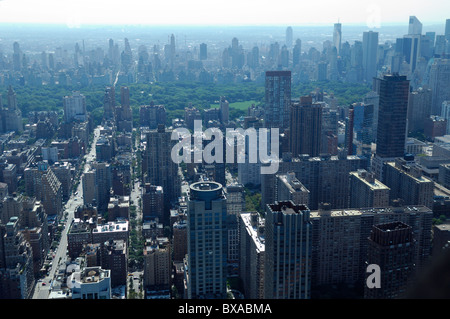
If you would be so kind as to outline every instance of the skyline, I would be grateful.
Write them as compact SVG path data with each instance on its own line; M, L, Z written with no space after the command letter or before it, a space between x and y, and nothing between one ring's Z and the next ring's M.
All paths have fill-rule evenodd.
M348 0L344 2L337 2L327 0L309 3L302 3L290 0L279 0L276 6L267 0L248 0L244 2L218 0L214 1L194 0L189 2L177 0L156 3L137 0L128 0L125 5L117 0L110 1L100 0L92 1L82 0L78 1L44 0L39 1L25 0L0 0L0 23L15 23L64 24L75 29L87 25L187 25L194 26L219 25L239 26L252 25L259 26L272 25L289 25L293 26L308 25L324 25L338 22L348 25L365 25L371 28L378 28L384 25L392 25L405 23L411 15L416 15L423 24L443 24L447 18L446 13L450 11L450 2L444 2L437 0L432 0L425 2L418 0L395 2L384 0L372 1L367 3L355 0Z

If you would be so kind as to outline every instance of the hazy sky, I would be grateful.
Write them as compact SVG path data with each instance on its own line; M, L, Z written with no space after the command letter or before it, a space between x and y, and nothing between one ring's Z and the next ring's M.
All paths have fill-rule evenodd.
M398 23L407 24L409 15L416 15L423 24L445 24L445 19L450 18L450 0L444 0L336 0L158 0L13 0L0 0L0 22L11 23L21 22L38 23L59 23L66 24L71 27L78 27L84 24L114 24L211 25L292 25L329 24L339 21L343 24L361 24L374 28L387 24Z

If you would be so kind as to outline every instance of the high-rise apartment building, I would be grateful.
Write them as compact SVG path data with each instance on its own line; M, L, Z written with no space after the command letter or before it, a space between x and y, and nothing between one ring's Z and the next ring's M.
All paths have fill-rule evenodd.
M265 244L264 223L264 219L260 217L257 212L246 212L241 214L240 215L240 257L239 261L240 265L239 269L240 277L243 282L243 292L246 298L251 299L265 299L264 271L265 267Z
M374 174L365 170L359 170L355 172L350 172L349 208L358 208L381 207L385 207L389 206L389 193L390 189L375 178Z
M369 238L373 225L395 222L401 222L411 227L414 239L416 244L413 250L413 258L417 273L425 269L430 260L433 211L425 206L392 206L376 208L336 210L330 209L328 205L322 205L319 210L310 212L310 218L312 225L313 241L312 254L312 285L313 289L322 285L341 284L355 285L361 287L365 286L368 274L366 273L369 244Z
M123 240L110 240L100 244L101 250L101 260L99 265L103 268L110 270L111 287L115 287L127 284L128 264L128 253L127 242Z
M318 103L313 103L311 96L300 97L300 103L291 103L290 112L289 146L290 152L291 152L294 157L304 154L312 156L317 156L321 153L322 123L322 104Z
M240 214L244 211L245 207L245 201L244 186L241 184L233 184L226 187L227 216L228 248L228 276L232 277L238 275L239 261L239 226L238 226Z
M164 237L157 237L159 238L148 239L145 245L143 253L144 257L144 287L145 287L152 291L169 291L171 284L171 247L168 238Z
M19 227L19 216L13 216L2 227L0 245L0 265L3 265L0 269L0 297L3 299L30 299L34 284L33 261L33 254L31 246L25 239Z
M91 204L95 206L100 211L106 211L107 209L110 198L112 182L111 175L111 168L110 164L104 162L100 163L96 163L91 164L90 170L83 174L82 180L83 186L83 196L84 204Z
M227 205L225 196L222 185L216 182L198 182L190 185L190 193L188 199L187 215L188 239L188 251L185 270L187 285L187 299L215 298L222 299L226 297L227 263L227 256L228 252L227 243Z
M146 126L152 129L156 129L160 123L166 125L166 111L164 105L157 105L151 104L149 105L141 105L140 108L139 114L140 126Z
M393 162L386 162L384 184L390 188L390 200L401 199L405 205L422 205L431 209L433 207L434 189L434 182L429 178L423 175L422 169L415 164L411 164L403 158L398 158Z
M349 186L349 173L361 169L367 169L367 158L359 156L326 156L316 157L302 156L297 158L293 158L289 161L280 161L277 174L285 174L288 172L294 172L296 177L304 186L309 192L309 205L310 209L317 209L320 203L330 203L333 209L340 208L345 208L348 206ZM274 186L276 183L276 174L263 174L261 177L261 190L262 198L261 202L262 206L275 202L276 190Z
M87 120L86 99L84 95L77 91L73 92L71 96L65 96L63 99L64 116L64 120L67 124L74 120L83 122Z
M150 183L146 183L143 188L142 199L142 208L143 220L148 220L158 218L160 222L163 222L164 214L164 191L161 186L151 185Z
M131 107L130 102L130 95L129 88L123 85L120 90L121 101L121 105L115 109L116 116L115 120L116 126L118 131L132 132L133 126L133 120Z
M178 220L173 225L173 261L177 263L182 262L185 257L187 253L187 224L185 220Z
M143 161L143 172L147 175L145 181L153 185L162 186L164 193L165 209L168 214L170 207L170 203L178 200L181 190L180 178L178 172L178 164L173 161L171 155L172 148L176 141L171 140L172 132L173 131L165 129L164 125L159 124L157 129L148 131L146 135L146 147L142 161ZM168 220L168 218L163 220Z
M109 120L114 121L115 119L116 104L115 100L115 89L112 85L112 87L107 87L105 90L103 105L104 110L104 114L103 116L104 120Z
M59 215L62 211L62 206L63 190L60 182L46 161L42 161L37 164L36 167L30 167L25 169L24 173L27 195L34 196L41 201L48 215Z
M291 101L291 71L266 71L265 76L265 97L264 116L265 128L280 128L280 134L283 130L289 127L289 117L290 119L289 109Z
M406 297L408 285L411 280L415 270L414 257L414 250L415 242L411 226L400 222L389 223L373 225L369 240L367 262L368 265L374 264L380 267L380 288L370 288L366 285L364 289L364 297L367 299L394 299Z
M265 298L272 299L310 299L311 290L311 263L312 241L312 231L309 208L304 205L296 205L291 201L282 201L267 205L265 225L265 257L264 274Z
M276 189L276 201L286 201L291 200L294 204L298 205L302 204L309 207L309 197L310 193L308 189L297 179L294 172L288 172L285 174L281 174L277 175L276 183L274 186Z
M3 108L0 97L0 126L1 132L8 132L12 131L19 132L23 132L22 111L18 108L16 94L12 87L9 85L7 96L7 108Z

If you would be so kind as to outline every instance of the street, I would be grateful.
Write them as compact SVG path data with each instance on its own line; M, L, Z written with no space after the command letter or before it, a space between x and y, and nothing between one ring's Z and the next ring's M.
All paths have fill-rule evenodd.
M63 265L67 259L67 234L74 217L74 211L79 205L83 203L82 188L82 176L80 176L80 182L75 192L72 193L64 208L63 219L66 212L68 213L64 228L61 235L61 238L53 259L52 265L46 277L36 282L36 286L33 295L33 299L47 299L52 287L52 283L55 278L60 265ZM87 171L90 167L90 163L94 161L96 156L95 145L100 133L100 129L98 126L94 131L94 139L89 152L85 157L86 159L86 163L84 167L83 173Z

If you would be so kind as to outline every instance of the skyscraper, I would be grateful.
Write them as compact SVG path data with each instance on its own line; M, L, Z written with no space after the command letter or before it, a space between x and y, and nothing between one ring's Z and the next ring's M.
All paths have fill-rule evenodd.
M265 127L270 128L279 128L280 132L289 126L289 109L291 101L291 71L266 71L265 76L265 102L264 115Z
M20 48L20 46L18 42L14 42L13 45L13 67L14 71L21 71L22 65L22 52Z
M409 21L408 35L421 35L422 33L422 24L416 16L410 16Z
M228 276L238 276L239 260L239 218L240 214L244 211L245 203L244 186L240 184L235 184L233 185L228 185L226 188L227 212L228 252Z
M288 26L286 29L286 45L289 50L292 46L293 44L293 30L291 26Z
M112 183L111 174L111 165L105 162L100 163L94 162L91 166L90 170L83 175L83 198L85 204L92 204L97 207L98 211L106 211L110 197L110 192Z
M303 154L307 154L311 156L319 156L321 149L322 110L322 105L320 104L312 103L312 96L305 96L300 98L300 103L292 103L291 107L289 141L290 151L294 157Z
M409 94L408 109L408 132L412 132L424 129L424 120L431 115L432 97L431 89L425 88L419 88Z
M335 23L334 26L333 39L333 43L334 47L336 47L338 56L340 54L341 48L342 38L341 23Z
M104 102L104 114L103 116L104 120L114 120L115 118L115 106L116 108L115 99L115 91L114 87L108 87L105 89Z
M299 39L297 39L295 45L293 49L292 57L293 67L294 67L300 64L301 50L301 40Z
M431 114L440 115L441 113L442 103L445 101L450 100L450 90L448 89L450 86L450 59L435 59L431 66L430 73L429 86L432 91L432 101Z
M207 58L207 44L205 43L201 43L200 45L199 60L206 60Z
M448 41L450 41L450 19L446 19L445 30L445 36Z
M388 158L403 157L405 144L408 100L409 92L409 81L406 76L401 76L397 74L386 75L380 80L379 103L379 109L377 139L377 145L376 154L383 158Z
M402 45L402 49L405 60L409 65L409 69L410 73L414 72L416 68L418 60L420 57L420 53L421 35L419 34L408 34L403 37Z
M378 32L370 31L363 33L363 64L364 78L367 83L371 83L373 78L377 75L377 63L378 41Z
M264 299L264 286L265 246L264 223L264 219L260 217L257 212L246 212L239 215L240 221L240 265L239 269L243 284L243 291L247 299Z
M204 298L211 299L217 298L222 299L226 298L227 260L227 227L226 223L227 217L227 204L222 185L215 182L198 182L190 185L190 193L188 199L187 215L188 231L188 251L186 263L186 267L187 289L188 299L200 299Z
M401 222L390 223L374 225L370 234L368 250L367 264L377 264L380 268L380 288L371 288L365 287L364 296L369 299L383 299L404 298L407 288L415 269L414 258L414 248L415 242L413 236L413 232L411 227Z
M116 107L116 126L118 131L132 132L133 124L132 112L130 104L130 95L129 88L123 85L120 90L121 99L121 103L120 107Z
M343 157L325 155L318 157L300 156L289 161L280 161L277 175L293 171L296 177L310 193L309 203L308 208L315 209L322 203L330 203L332 208L344 208L348 207L349 176L350 172L367 168L367 158L358 156L351 156ZM275 190L276 174L261 174L261 192L262 198L261 202L263 206L274 202L276 197Z
M220 110L219 117L220 115L220 120L222 123L223 124L227 124L229 120L229 103L224 96L220 97Z
M147 175L145 180L153 185L162 186L164 192L165 208L166 214L168 214L170 207L169 203L177 200L181 190L180 179L178 173L178 164L173 161L171 157L171 150L176 141L171 140L172 130L166 130L164 126L160 124L156 130L151 130L147 132L146 141L147 143L143 158L143 170ZM168 218L163 220L168 221Z
M304 205L296 205L291 201L282 201L267 205L265 228L265 267L264 272L265 298L272 299L310 299L311 271L312 229L310 219L310 212L308 207Z

